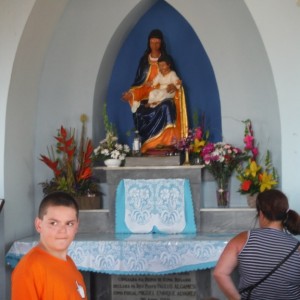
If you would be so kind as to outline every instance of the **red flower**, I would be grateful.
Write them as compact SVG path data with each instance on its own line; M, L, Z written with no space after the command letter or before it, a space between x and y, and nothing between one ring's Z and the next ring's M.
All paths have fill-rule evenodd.
M245 180L241 185L241 189L246 192L249 191L250 187L251 187L252 181L250 180Z
M49 181L42 183L44 193L47 194L52 191L59 190L66 191L75 196L80 195L84 195L88 193L98 193L98 187L92 177L92 162L93 150L92 141L84 136L86 118L81 118L82 126L82 132L80 140L79 147L77 147L77 142L75 139L75 129L66 130L62 125L58 131L58 134L54 137L57 142L55 147L48 149L48 157L44 155L40 155L40 160L48 166L53 171L55 176Z
M77 179L78 181L87 179L91 177L92 176L92 172L91 168L85 168L87 169L82 170Z
M41 156L40 160L46 164L50 169L52 169L55 175L55 176L59 176L61 173L62 172L58 169L58 165L59 161L57 160L53 161L44 155L39 155Z

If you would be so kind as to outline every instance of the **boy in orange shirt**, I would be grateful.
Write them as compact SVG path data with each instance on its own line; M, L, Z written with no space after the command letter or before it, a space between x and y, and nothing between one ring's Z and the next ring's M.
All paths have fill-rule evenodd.
M78 216L78 205L72 196L63 192L57 192L47 195L40 204L38 216L35 220L35 227L40 236L40 240L37 246L30 250L20 261L12 273L12 300L30 299L31 300L74 300L87 299L86 293L86 289L82 274L78 270L73 261L67 254L68 248L77 233L79 223Z

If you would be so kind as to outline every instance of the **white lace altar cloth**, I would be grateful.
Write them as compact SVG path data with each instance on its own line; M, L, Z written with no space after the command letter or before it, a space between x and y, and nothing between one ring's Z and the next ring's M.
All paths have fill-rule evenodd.
M125 179L120 181L117 189L116 204L116 233L149 233L153 232L173 234L174 233L195 233L196 229L192 199L189 182L189 179Z
M79 270L120 275L150 275L167 274L206 269L214 267L227 242L233 237L233 234L176 234L172 235L154 234L106 234L93 233L89 234L78 234L75 241L70 245L69 253ZM6 255L6 263L12 267L15 267L21 257L37 244L38 236L35 236L15 241Z

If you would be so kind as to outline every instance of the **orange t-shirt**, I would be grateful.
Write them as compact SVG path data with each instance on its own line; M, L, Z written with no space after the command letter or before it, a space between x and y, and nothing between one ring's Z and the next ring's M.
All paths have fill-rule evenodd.
M12 274L12 291L11 300L76 300L87 299L86 288L82 275L78 270L72 259L68 256L66 261L56 258L38 247L34 247L23 257L17 265Z

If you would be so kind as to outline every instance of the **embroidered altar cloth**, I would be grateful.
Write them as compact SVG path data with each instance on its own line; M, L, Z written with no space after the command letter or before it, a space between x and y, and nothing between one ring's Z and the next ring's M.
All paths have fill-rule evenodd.
M175 233L195 233L196 229L192 199L189 181L188 179L125 179L120 181L117 189L116 204L116 233L148 233L155 232L172 234Z
M100 233L86 234L80 233L72 243L69 249L69 253L79 270L119 275L152 275L167 274L206 269L214 267L227 242L234 234L176 234L172 235L156 234L106 234ZM15 241L6 255L6 263L14 268L21 257L37 244L38 240L38 236L33 236L21 240Z

